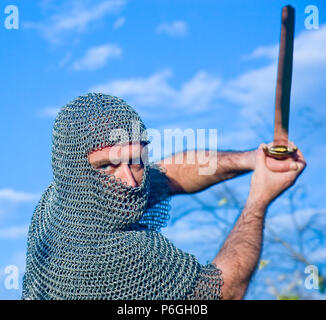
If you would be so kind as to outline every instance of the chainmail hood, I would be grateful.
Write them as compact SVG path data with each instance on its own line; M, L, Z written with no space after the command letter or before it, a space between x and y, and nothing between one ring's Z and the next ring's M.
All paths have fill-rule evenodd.
M23 299L184 299L194 289L200 266L194 256L178 249L158 232L168 217L168 199L163 176L158 168L145 162L142 183L136 187L129 187L113 176L93 168L88 161L88 153L113 144L136 142L148 143L145 127L138 114L122 99L104 94L90 94L79 97L62 108L54 122L52 156L53 181L45 191L35 209L29 229L26 268L23 284Z
M106 173L102 170L93 169L88 160L88 154L93 151L117 144L136 142L148 143L145 126L136 112L121 99L101 94L90 94L78 98L63 108L59 113L55 121L53 130L52 165L54 178L55 194L60 200L52 202L54 211L58 210L68 219L74 218L73 224L77 221L83 225L89 227L89 219L101 221L103 231L112 231L123 230L128 226L139 221L146 208L149 191L149 165L145 163L144 173L142 183L139 187L130 187L112 175ZM94 232L92 224L90 233ZM90 218L88 209L92 212Z

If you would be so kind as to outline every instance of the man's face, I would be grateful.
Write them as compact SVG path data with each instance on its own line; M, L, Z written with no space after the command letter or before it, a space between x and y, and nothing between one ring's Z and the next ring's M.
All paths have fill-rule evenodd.
M138 142L139 143L133 143L121 145L116 145L104 148L100 150L92 152L88 155L88 160L94 169L100 169L109 174L113 175L117 178L119 178L129 186L134 187L141 185L144 169L144 162L147 161L146 146Z

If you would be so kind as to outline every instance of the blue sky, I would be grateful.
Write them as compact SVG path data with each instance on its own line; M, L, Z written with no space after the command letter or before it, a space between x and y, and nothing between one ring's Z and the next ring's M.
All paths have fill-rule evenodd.
M92 91L99 91L121 97L136 108L149 128L182 128L216 128L218 132L218 145L220 149L248 149L256 147L261 141L269 142L272 138L274 101L281 7L290 3L296 8L296 24L294 54L293 85L291 103L290 139L296 142L307 158L308 166L298 183L305 190L305 200L300 202L299 217L306 217L317 209L325 213L325 194L324 190L326 145L325 113L326 55L326 3L322 1L246 1L138 0L62 1L55 0L19 1L7 0L0 3L0 20L5 20L4 7L14 4L19 8L19 30L8 30L0 23L1 46L0 55L2 76L1 83L0 124L1 139L0 220L0 298L19 299L20 290L7 290L4 286L4 267L13 264L19 266L21 277L24 269L27 228L37 200L52 178L50 159L52 124L58 109L79 95ZM208 228L212 223L207 216L197 212L190 217L170 226L163 232L180 247L196 254L202 262L213 258L226 235L218 227ZM282 210L289 194L285 193L270 209L270 219L280 219L276 225L289 226L286 215ZM319 30L306 30L304 22L307 16L304 9L308 5L316 5L319 10ZM228 183L245 200L249 185L249 175ZM326 258L326 251L312 251L312 261L324 265ZM172 201L171 217L176 214L187 198L179 197ZM205 201L213 200L210 190L198 195ZM285 235L291 235L288 230L282 230ZM230 215L230 222L234 221L234 215Z

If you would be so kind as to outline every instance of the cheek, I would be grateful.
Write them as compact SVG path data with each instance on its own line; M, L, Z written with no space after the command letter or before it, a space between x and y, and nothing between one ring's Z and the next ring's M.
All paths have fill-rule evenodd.
M134 170L132 171L134 179L135 179L138 185L140 185L142 181L144 170L145 169L137 169L139 170Z

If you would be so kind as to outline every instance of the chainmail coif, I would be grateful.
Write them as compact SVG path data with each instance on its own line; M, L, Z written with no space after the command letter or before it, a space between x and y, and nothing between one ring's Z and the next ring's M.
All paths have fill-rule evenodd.
M110 145L134 142L148 143L145 126L136 112L120 98L101 94L89 94L79 97L62 108L55 121L53 129L52 159L53 181L45 191L35 209L29 231L26 266L23 284L23 299L219 299L222 282L219 270L212 265L201 266L194 256L178 249L166 238L159 233L159 229L166 224L169 209L167 189L164 185L165 177L158 167L145 163L141 185L134 187L128 186L120 180L102 170L94 169L88 161L88 153Z

